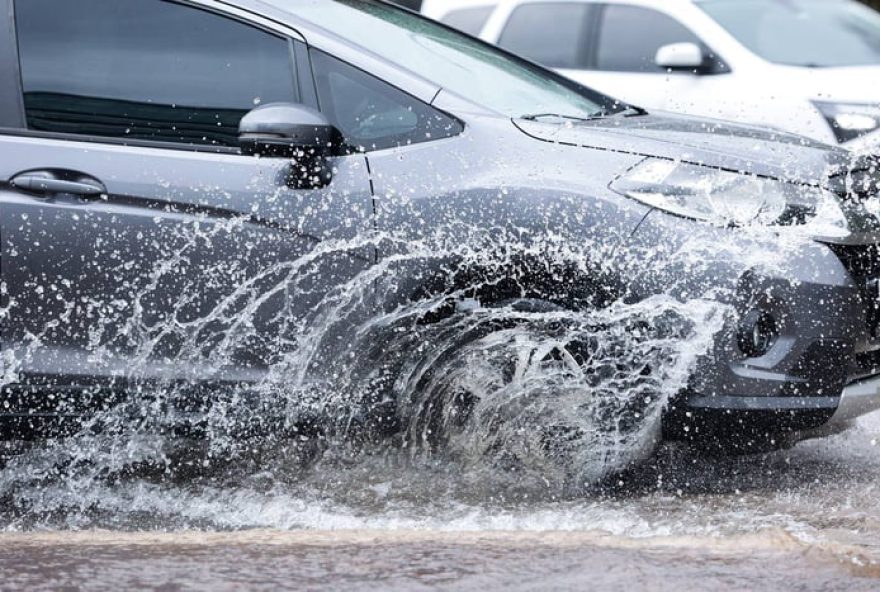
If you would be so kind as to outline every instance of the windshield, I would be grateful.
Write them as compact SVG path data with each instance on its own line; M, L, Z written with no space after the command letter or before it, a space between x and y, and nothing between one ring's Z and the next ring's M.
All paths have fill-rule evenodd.
M473 102L510 117L543 114L552 114L578 118L589 118L602 114L610 100L597 93L580 92L541 68L527 64L475 39L413 14L373 0L272 0L277 4L320 27L337 34L413 72L422 73L439 86Z
M835 67L880 64L880 13L853 0L705 0L698 5L750 50L768 61L780 64L810 67Z

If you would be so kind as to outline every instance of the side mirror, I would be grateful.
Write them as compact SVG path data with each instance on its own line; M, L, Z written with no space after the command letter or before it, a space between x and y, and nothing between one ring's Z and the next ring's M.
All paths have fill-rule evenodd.
M341 154L344 149L344 140L340 131L331 124L322 113L303 105L288 103L271 103L257 107L246 114L241 120L239 126L239 142L242 152L247 155L317 158Z
M659 48L655 57L655 64L660 67L668 70L677 71L690 71L699 73L705 71L707 58L700 46L695 43L689 42L684 42L665 45Z

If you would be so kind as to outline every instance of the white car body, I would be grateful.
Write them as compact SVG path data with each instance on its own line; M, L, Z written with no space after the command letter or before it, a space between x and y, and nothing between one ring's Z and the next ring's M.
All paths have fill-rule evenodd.
M587 86L624 101L650 109L674 111L771 127L803 135L823 142L837 144L838 139L825 115L816 107L815 101L880 107L880 65L845 67L800 67L771 63L750 50L691 0L497 0L425 0L422 13L442 21L450 12L466 7L495 6L479 32L479 38L497 44L512 14L523 5L547 3L583 3L638 6L658 11L677 21L703 42L730 69L727 73L702 75L691 72L621 72L617 71L555 68L561 73ZM874 131L843 144L853 149L875 151L880 148L880 126Z

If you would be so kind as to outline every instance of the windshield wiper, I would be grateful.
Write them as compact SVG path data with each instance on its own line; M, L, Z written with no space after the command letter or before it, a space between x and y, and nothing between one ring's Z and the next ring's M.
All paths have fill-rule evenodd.
M635 106L627 105L622 110L611 113L605 115L611 117L617 116L626 117L632 117L643 116L648 115L648 111L643 108Z
M553 113L542 113L523 115L521 119L532 121L539 121L549 119L583 122L617 116L628 117L643 116L649 114L646 110L639 107L627 105L626 107L616 111L601 110L590 116L577 116Z
M532 121L539 121L547 119L552 119L576 121L587 121L604 116L600 114L596 116L586 117L568 115L552 113L539 113L535 114L522 115L521 119Z

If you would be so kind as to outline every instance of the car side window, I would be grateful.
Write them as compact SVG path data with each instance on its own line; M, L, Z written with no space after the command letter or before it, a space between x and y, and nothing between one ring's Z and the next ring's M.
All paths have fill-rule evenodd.
M237 146L237 128L242 115L259 104L298 101L290 42L244 23L206 11L164 0L15 0L15 14L27 126L32 130L200 145Z
M363 71L318 50L312 50L311 54L321 110L327 117L344 135L348 143L364 151L376 150L430 141L457 135L463 130L462 124L457 120L435 109L389 84L374 77Z
M662 68L658 67L655 62L657 51L665 45L682 42L691 42L705 47L699 38L687 28L672 17L652 9L634 6L609 4L604 6L596 51L596 65L599 70L626 72L659 73L667 72Z
M511 14L499 38L497 45L551 68L588 69L589 29L593 6L587 3L557 2L553 3L542 2L519 5Z
M495 7L494 5L483 6L453 10L449 12L440 19L441 22L468 34L478 36L492 13Z

